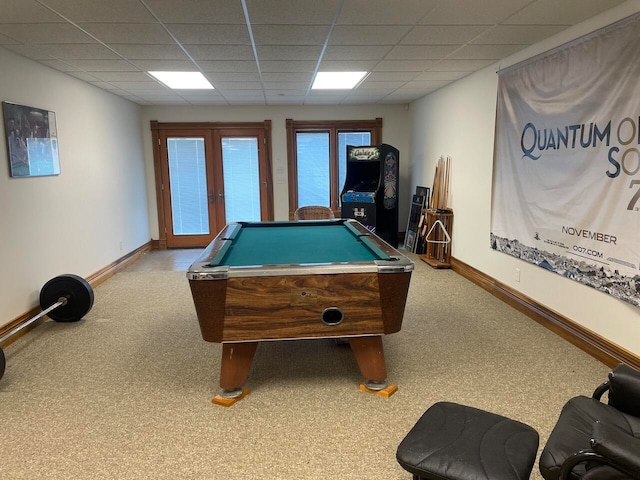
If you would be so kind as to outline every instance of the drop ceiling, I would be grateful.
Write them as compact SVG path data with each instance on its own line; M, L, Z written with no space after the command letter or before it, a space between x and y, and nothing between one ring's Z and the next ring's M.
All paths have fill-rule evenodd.
M0 46L142 105L310 105L408 103L625 1L623 0L0 0ZM201 71L216 90L172 91L145 73L150 70ZM317 71L371 71L355 90L310 90Z

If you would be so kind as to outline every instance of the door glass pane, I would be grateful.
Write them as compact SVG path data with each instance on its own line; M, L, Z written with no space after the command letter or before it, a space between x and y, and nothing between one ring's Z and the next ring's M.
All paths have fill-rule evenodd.
M338 155L339 171L338 196L342 191L346 177L346 149L347 145L358 146L367 146L371 145L371 132L343 132L338 132Z
M203 138L167 138L167 147L169 162L170 188L173 230L173 235L186 235L209 234L209 219L207 197L206 170Z
M329 132L296 132L297 158L298 206L315 205L330 207L329 139Z
M254 137L245 138L233 137L222 138L222 153L224 181L225 207L226 223L241 221L261 221L258 146L258 139Z

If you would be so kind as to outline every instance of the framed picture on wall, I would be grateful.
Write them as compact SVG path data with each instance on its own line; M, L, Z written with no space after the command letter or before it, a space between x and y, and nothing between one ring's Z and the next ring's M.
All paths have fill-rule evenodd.
M7 141L10 175L14 177L25 177L59 175L60 171L56 118L54 112L39 108L26 106L8 102L2 102L4 119L5 133Z

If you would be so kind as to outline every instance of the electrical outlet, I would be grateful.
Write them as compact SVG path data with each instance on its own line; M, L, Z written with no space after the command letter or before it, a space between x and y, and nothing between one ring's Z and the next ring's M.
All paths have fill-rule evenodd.
M516 282L520 282L520 273L521 273L519 268L516 268L515 271L515 278Z
M120 241L119 245L120 251L123 251L124 247L123 246L123 241Z

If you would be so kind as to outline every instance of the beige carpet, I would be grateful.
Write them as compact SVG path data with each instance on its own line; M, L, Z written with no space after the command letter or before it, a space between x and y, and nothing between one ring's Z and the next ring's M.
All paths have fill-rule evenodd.
M271 342L259 345L248 383L253 393L229 409L209 403L217 390L221 346L202 341L184 272L121 272L95 289L95 306L83 321L71 325L47 322L6 349L7 369L0 383L0 408L2 424L0 479L60 479L411 479L395 461L396 446L423 412L436 401L447 400L483 408L524 422L539 430L543 444L564 402L575 394L589 394L605 378L608 368L450 270L433 270L415 257L416 262L402 332L384 338L389 380L397 384L400 391L387 400L358 391L360 375L350 349L331 340ZM540 479L536 464L531 478Z

